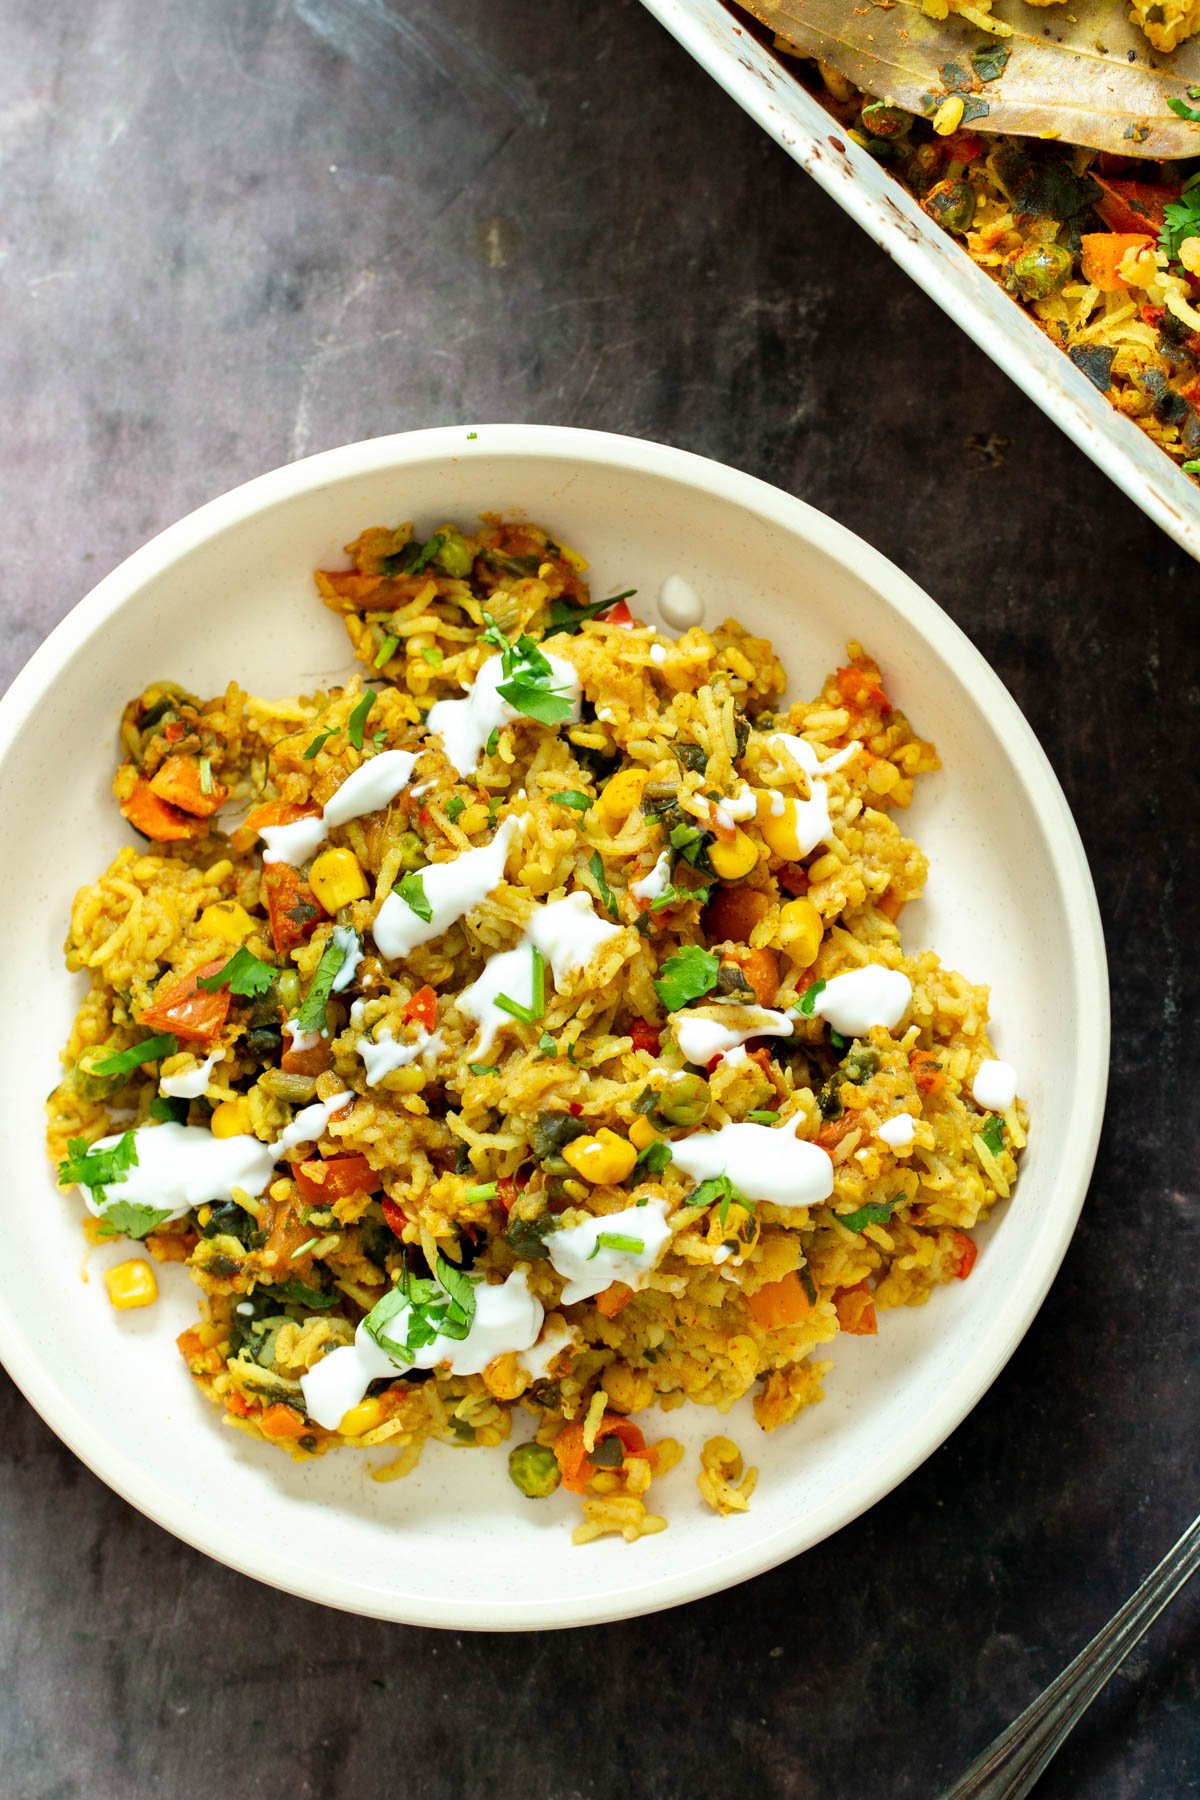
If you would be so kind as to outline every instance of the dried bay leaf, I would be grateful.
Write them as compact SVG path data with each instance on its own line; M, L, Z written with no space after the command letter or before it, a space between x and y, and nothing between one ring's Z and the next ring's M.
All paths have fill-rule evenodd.
M1200 155L1200 126L1174 114L1169 98L1189 106L1188 88L1200 84L1200 35L1167 56L1154 51L1127 15L1124 0L1071 0L1067 6L1031 6L1024 0L996 0L991 17L1011 28L1009 36L991 36L957 15L933 21L914 0L740 0L743 9L804 53L820 58L865 92L927 117L950 92L962 94L966 121L972 130L1051 138L1135 157L1172 159Z

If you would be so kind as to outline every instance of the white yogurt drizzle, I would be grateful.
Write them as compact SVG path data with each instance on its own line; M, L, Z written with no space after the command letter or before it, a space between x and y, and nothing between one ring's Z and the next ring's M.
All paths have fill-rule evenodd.
M744 786L737 794L722 799L715 804L716 821L726 830L734 829L737 823L753 817L757 810L758 798L749 786Z
M915 1121L911 1114L905 1112L893 1116L880 1125L877 1132L878 1137L892 1148L904 1148L912 1144L915 1134Z
M484 1058L499 1030L513 1023L511 1016L494 1003L500 994L527 1008L533 1002L533 948L539 950L549 964L557 985L588 965L601 945L618 935L622 927L599 920L594 911L590 894L579 891L559 901L535 907L520 943L512 950L490 956L480 976L457 997L458 1010L476 1021L479 1036L471 1054L472 1060Z
M677 1044L686 1061L705 1066L717 1057L725 1058L730 1051L756 1036L791 1037L795 1029L795 1020L787 1014L768 1008L747 1005L722 1008L708 1016L689 1010L672 1015Z
M160 1077L159 1090L162 1095L173 1098L191 1099L201 1097L205 1092L214 1068L223 1056L223 1049L217 1048L204 1061L173 1075Z
M545 1313L539 1301L529 1292L525 1268L518 1268L500 1285L475 1284L475 1314L467 1337L457 1340L436 1335L430 1343L414 1351L411 1361L399 1361L381 1348L359 1324L353 1345L339 1347L328 1354L300 1380L307 1414L325 1429L335 1430L347 1412L362 1399L371 1380L403 1373L410 1368L431 1369L444 1362L455 1375L480 1374L495 1358L506 1353L526 1351L536 1343ZM403 1337L406 1309L399 1310L390 1323L392 1335Z
M320 1043L325 1034L323 1030L307 1032L300 1029L297 1020L290 1019L283 1022L282 1030L291 1040L289 1051L295 1053L301 1053L315 1049Z
M397 892L388 893L371 928L378 949L387 960L408 956L414 948L443 934L454 923L478 905L503 881L508 850L522 829L520 821L511 816L502 823L489 844L463 853L447 862L429 864L422 872L422 885L432 917L425 922Z
M353 928L335 926L331 939L343 953L343 961L331 985L331 992L336 993L342 992L350 986L363 959L362 943Z
M784 1208L805 1208L828 1198L834 1187L833 1161L821 1146L797 1139L794 1133L800 1122L798 1116L781 1126L770 1127L747 1123L730 1123L711 1133L696 1133L671 1145L673 1164L699 1182L725 1173L738 1190L752 1200L768 1202Z
M325 1131L332 1116L355 1100L353 1091L340 1091L324 1102L318 1102L303 1109L285 1129L278 1140L269 1148L276 1158L303 1143L316 1142Z
M681 575L672 574L665 579L660 590L659 609L662 616L673 628L682 631L702 623L704 616L704 603L694 589Z
M832 833L826 777L840 768L861 750L861 744L856 740L822 762L813 747L806 739L792 734L776 732L769 734L767 741L773 750L786 752L808 778L809 798L803 801L773 793L770 804L773 816L781 816L790 812L801 855L806 855L820 843L828 840Z
M387 1030L379 1030L373 1040L365 1028L355 1047L363 1062L366 1082L370 1086L377 1085L394 1070L435 1057L444 1046L440 1033L431 1033L419 1027L416 1038L411 1043L400 1043ZM365 1005L359 1000L351 1009L350 1022L361 1027Z
M1015 1069L1006 1062L994 1059L987 1059L981 1063L972 1086L972 1096L978 1105L986 1110L1001 1113L1007 1112L1015 1100L1017 1091L1017 1075Z
M902 972L872 963L831 978L813 1002L813 1012L823 1017L840 1034L847 1037L861 1036L877 1025L893 1031L910 1005L912 990L910 980Z
M654 642L649 649L649 658L654 665L661 668L665 664L667 657L667 650L665 646Z
M483 664L466 696L461 699L442 699L431 708L427 720L428 730L441 735L444 752L458 774L464 778L473 772L493 730L525 717L497 692L504 679L502 655L497 655ZM581 691L578 673L571 663L543 651L551 670L553 690L572 702L571 720L579 720Z
M529 1375L533 1384L546 1378L553 1363L567 1348L576 1349L578 1341L574 1332L560 1317L555 1316L544 1326L538 1341L530 1348L519 1353L518 1362Z
M344 781L321 812L285 825L263 827L259 834L264 842L263 863L283 861L297 868L313 856L332 828L387 807L410 780L417 758L413 753L401 749L383 752L365 762Z
M634 1206L617 1213L588 1218L579 1224L550 1233L546 1240L552 1266L566 1281L561 1298L566 1305L595 1296L618 1280L635 1290L642 1286L672 1234L665 1217L665 1202L653 1199L642 1206ZM619 1249L598 1243L601 1236L619 1237L640 1243L641 1249Z
M654 866L644 877L630 884L630 891L636 898L649 902L659 898L665 893L670 884L672 852L669 848L661 853Z
M119 1202L152 1208L174 1221L199 1205L234 1199L234 1188L258 1196L270 1181L277 1158L275 1146L265 1145L252 1136L240 1134L219 1140L207 1128L166 1123L136 1130L133 1135L138 1161L118 1178L105 1184L106 1203L97 1205L90 1188L83 1188L86 1205L95 1216L103 1218L107 1208ZM119 1135L100 1138L92 1147L96 1150L113 1149L120 1141Z

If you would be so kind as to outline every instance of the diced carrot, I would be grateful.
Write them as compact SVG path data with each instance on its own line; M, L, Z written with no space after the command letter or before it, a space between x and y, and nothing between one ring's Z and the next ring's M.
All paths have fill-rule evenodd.
M380 574L364 575L354 571L320 571L320 584L326 584L333 595L340 601L350 604L341 610L355 610L363 607L383 584L384 578Z
M765 1285L754 1293L746 1295L746 1306L752 1317L764 1330L773 1331L798 1323L808 1317L812 1310L812 1305L797 1272L793 1271L779 1280Z
M302 1049L289 1048L283 1051L280 1061L281 1069L287 1073L316 1076L324 1072L331 1064L331 1049L327 1039L321 1038L318 1043L310 1048Z
M202 773L199 760L189 756L173 755L167 758L152 778L150 784L152 791L163 800L193 816L204 820L217 812L227 797L227 789L211 781L207 793L202 786Z
M1110 233L1084 234L1081 239L1081 265L1084 278L1103 292L1117 292L1129 286L1119 273L1119 266L1127 251L1151 247L1153 240L1144 233Z
M302 817L314 815L315 808L309 805L301 805L275 800L263 802L251 809L238 829L259 834L264 828L294 823Z
M880 683L878 671L856 665L837 669L835 678L839 693L845 705L853 710L861 712L874 708L882 714L887 714L892 710L890 702Z
M594 1303L597 1310L605 1317L613 1318L633 1299L634 1291L623 1283L615 1282L596 1296Z
M878 910L894 922L899 916L905 904L905 900L889 888L880 898L877 903Z
M753 928L764 918L770 907L770 901L766 895L752 888L727 886L718 888L705 910L704 927L711 941L747 942Z
M741 970L752 990L760 1006L769 1006L773 1000L779 984L778 958L775 952L766 948L736 948L726 953L727 960L734 962Z
M1157 329L1162 325L1167 310L1165 306L1143 305L1140 310L1141 321Z
M872 1292L867 1282L863 1281L854 1286L838 1290L834 1296L834 1304L841 1329L851 1335L877 1335L877 1324Z
M303 1417L291 1407L283 1403L275 1403L263 1412L260 1424L265 1435L276 1439L295 1440L305 1436L309 1429Z
M404 1230L408 1222L407 1217L400 1206L390 1198L386 1197L381 1202L385 1222L397 1238L402 1238Z
M646 1020L638 1018L633 1020L630 1029L633 1051L646 1051L653 1056L658 1054L661 1044L661 1031Z
M910 1069L916 1086L922 1094L931 1095L942 1091L946 1085L946 1077L942 1070L941 1062L935 1053L918 1050L911 1053L909 1060Z
M286 863L273 862L265 864L262 873L260 891L267 908L273 944L277 954L284 954L306 940L321 921L326 916L310 886L296 870Z
M555 1441L554 1452L562 1474L562 1485L570 1491L583 1493L595 1472L585 1448L582 1421L572 1421L563 1427ZM596 1433L595 1444L614 1434L620 1439L626 1455L635 1454L654 1460L652 1453L647 1452L643 1433L633 1422L618 1415L606 1413Z
M216 973L225 966L227 958L221 957L202 966L163 990L161 986L150 1003L140 1014L139 1023L177 1036L209 1045L215 1042L224 1027L231 1005L231 997L227 988L210 993L198 988L198 980Z
M1160 235L1165 221L1165 204L1179 199L1178 185L1160 186L1133 180L1114 180L1093 176L1102 190L1102 198L1094 208L1112 233Z
M237 1389L230 1391L225 1398L225 1409L236 1417L245 1418L251 1416L259 1411L259 1405L246 1399Z
M327 1208L336 1201L355 1195L376 1193L381 1185L381 1176L373 1169L365 1156L354 1155L327 1159L311 1159L292 1166L292 1173L302 1200L309 1206Z
M190 816L155 793L147 780L139 776L129 797L121 802L121 813L139 833L155 842L186 841L203 835L207 828L206 822Z
M407 1003L404 1010L405 1021L416 1022L427 1032L432 1031L436 1022L438 1001L435 991L430 985L425 985L418 990Z
M204 1346L197 1331L189 1328L179 1335L176 1340L178 1349L185 1360L194 1360L202 1353Z
M956 1253L954 1267L954 1276L960 1280L966 1280L974 1268L978 1255L978 1246L973 1238L965 1231L955 1230L952 1232Z

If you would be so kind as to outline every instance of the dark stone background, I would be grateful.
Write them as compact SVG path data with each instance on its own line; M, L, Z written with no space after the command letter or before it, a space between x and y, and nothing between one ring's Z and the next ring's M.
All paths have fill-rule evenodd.
M152 533L219 491L290 458L366 435L466 418L573 422L671 441L748 469L823 507L897 560L955 616L999 670L1038 731L1077 811L1096 876L1112 955L1116 1035L1110 1110L1091 1199L1056 1286L1011 1366L948 1444L868 1517L794 1563L714 1600L590 1633L464 1638L356 1620L277 1594L202 1559L130 1510L72 1459L2 1376L0 1790L29 1800L208 1795L605 1800L609 1796L932 1797L1109 1615L1195 1509L1197 1122L1188 1025L1197 1007L1196 572L630 0L0 0L0 180L4 678L93 583ZM1196 1594L1190 1595L1143 1641L1038 1790L1056 1800L1200 1793Z

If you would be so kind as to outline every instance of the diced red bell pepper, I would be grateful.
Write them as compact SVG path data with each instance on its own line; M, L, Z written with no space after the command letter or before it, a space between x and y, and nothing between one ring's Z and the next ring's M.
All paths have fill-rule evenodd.
M418 1023L426 1032L431 1032L436 1022L438 1001L434 989L428 985L424 985L412 996L405 1006L404 1015L406 1021Z
M307 939L326 915L312 889L296 869L284 863L272 862L264 865L261 878L260 891L268 912L272 940L277 954L285 954Z
M202 966L165 989L161 987L140 1015L139 1022L160 1031L173 1033L179 1037L210 1045L220 1036L231 1006L231 996L227 988L210 993L198 988L198 979L213 975L226 966L227 957L221 957Z
M661 1043L661 1031L646 1020L639 1018L633 1021L630 1031L634 1051L645 1051L652 1055L658 1055Z
M956 1253L953 1273L958 1280L966 1280L971 1273L978 1257L978 1247L974 1239L965 1231L955 1230L952 1234L954 1240Z
M390 1198L385 1197L381 1203L384 1218L387 1225L398 1238L402 1238L405 1229L408 1223L407 1217L400 1206Z
M619 600L601 616L605 623L622 626L633 625L634 617L624 600Z
M351 1196L377 1192L381 1184L381 1177L371 1166L365 1156L354 1155L327 1159L316 1158L292 1165L292 1173L302 1200L309 1206L327 1208L337 1201Z

